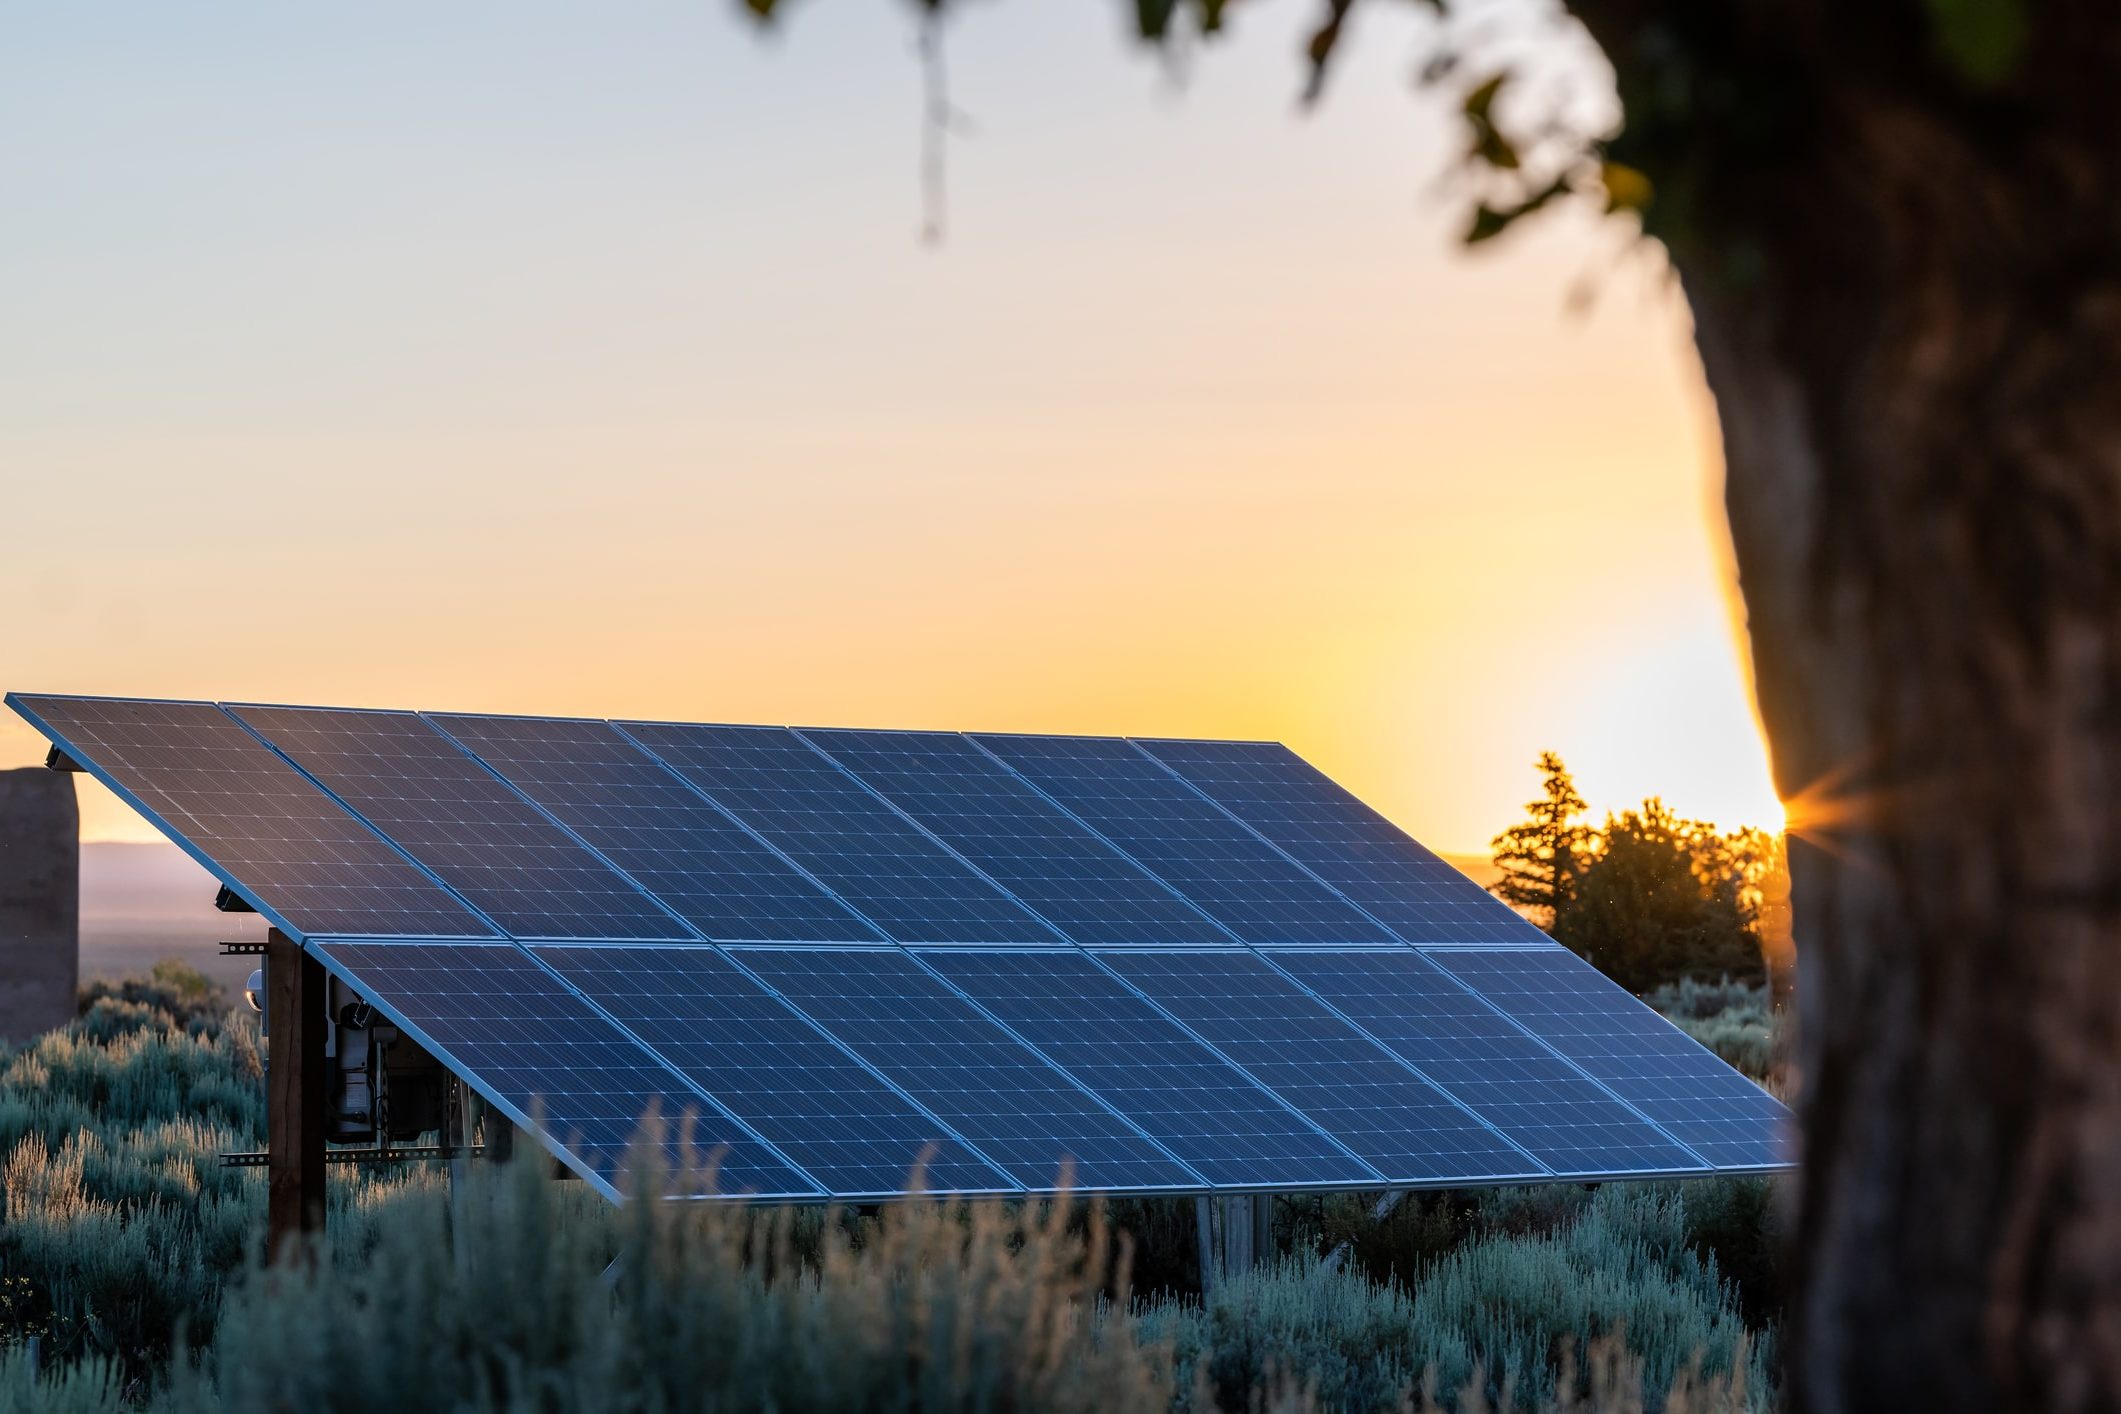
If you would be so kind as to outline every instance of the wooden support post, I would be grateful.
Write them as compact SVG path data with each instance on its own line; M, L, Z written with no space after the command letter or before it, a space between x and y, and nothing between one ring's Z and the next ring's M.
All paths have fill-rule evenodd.
M276 1262L300 1250L302 1237L323 1231L325 1216L325 1045L327 1030L327 978L322 965L276 928L269 932L266 958L269 1043L268 1254Z

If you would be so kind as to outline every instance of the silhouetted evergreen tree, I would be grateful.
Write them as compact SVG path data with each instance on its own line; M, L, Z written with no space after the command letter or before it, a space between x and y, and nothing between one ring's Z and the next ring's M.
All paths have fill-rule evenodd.
M1579 879L1599 847L1596 832L1581 819L1587 808L1559 754L1548 750L1539 756L1536 763L1544 778L1542 797L1526 805L1528 819L1504 831L1492 841L1493 859L1504 875L1492 891L1550 931L1573 903Z
M1682 818L1658 799L1646 800L1641 809L1608 816L1603 830L1584 823L1585 804L1559 754L1547 751L1536 762L1543 776L1542 797L1526 805L1527 818L1493 840L1493 858L1503 874L1492 891L1624 986L1639 993L1690 976L1711 982L1725 975L1754 981L1767 975L1763 952L1764 886L1780 867L1779 841L1757 828L1720 832L1714 824Z

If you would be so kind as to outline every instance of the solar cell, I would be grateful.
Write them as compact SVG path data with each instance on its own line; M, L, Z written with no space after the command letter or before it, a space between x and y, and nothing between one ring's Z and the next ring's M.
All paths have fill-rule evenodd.
M213 704L10 695L8 702L273 920L299 934L491 937L494 932L365 825Z
M981 736L974 739L1246 942L1257 944L1352 944L1392 942L1392 935L1133 744L1123 739L1040 736ZM1155 942L1151 936L1124 940Z
M1546 935L1284 746L1274 743L1156 740L1138 744L1408 942L1417 944L1456 943L1496 946L1554 946Z
M777 855L644 750L602 721L445 715L428 719L710 939L726 940L882 941L882 935Z
M517 938L690 939L693 935L639 890L449 740L412 713L231 705L232 711L471 904Z
M616 1197L630 1184L629 1151L651 1109L667 1123L661 1146L666 1182L679 1182L679 1192L818 1198L820 1190L679 1080L670 1070L515 945L505 944L380 943L326 940L313 948L327 964L468 1082L519 1120L538 1115L544 1132L576 1169ZM683 1181L700 1166L712 1169L693 1181ZM692 1149L681 1143L688 1124Z
M1228 943L1227 934L963 736L945 733L802 730L801 734L1059 929L1080 943Z
M620 727L893 938L928 941L1059 943L1060 939L1030 912L960 861L826 757L785 729L625 722Z
M1017 1186L966 1148L939 1120L921 1110L725 957L707 948L542 946L535 954L652 1049L778 1149L837 1198L868 1198L911 1191L945 1193L1018 1192Z
M1704 1165L1678 1143L1612 1097L1581 1070L1540 1044L1532 1035L1457 984L1422 955L1408 949L1365 952L1286 951L1270 954L1270 960L1560 1175L1583 1177L1700 1170Z
M1071 951L999 953L957 950L924 952L922 960L1215 1184L1240 1187L1366 1187L1382 1185L1383 1177L1163 1014L1085 954Z
M1432 954L1436 961L1718 1167L1759 1168L1785 1163L1781 1133L1791 1118L1780 1102L1570 951L1560 950L1445 951Z
M1546 1170L1489 1126L1304 991L1255 953L1204 951L1104 953L1100 960L1397 1184L1544 1176Z
M1032 1191L1054 1191L1065 1172L1079 1191L1199 1189L1202 1179L918 964L912 956L898 949L741 948L731 954L787 1000Z

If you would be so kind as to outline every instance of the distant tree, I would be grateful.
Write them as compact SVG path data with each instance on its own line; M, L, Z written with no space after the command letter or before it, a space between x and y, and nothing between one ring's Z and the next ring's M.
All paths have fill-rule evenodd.
M1545 750L1536 763L1543 776L1543 796L1526 805L1528 819L1510 827L1492 841L1493 858L1503 877L1492 887L1497 896L1526 913L1531 920L1551 932L1559 918L1568 912L1576 894L1577 882L1597 851L1597 833L1582 820L1587 808L1559 754Z
M1774 839L1760 830L1720 832L1713 825L1681 817L1654 797L1639 809L1608 817L1600 847L1576 882L1569 905L1558 913L1549 932L1629 990L1641 992L1691 976L1710 981L1726 976L1766 980L1760 931L1761 883L1773 863Z

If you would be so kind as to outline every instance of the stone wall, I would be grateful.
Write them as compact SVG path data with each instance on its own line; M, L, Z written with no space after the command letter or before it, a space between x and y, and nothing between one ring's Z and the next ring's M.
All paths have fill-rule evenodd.
M0 771L0 1040L21 1041L68 1022L73 1016L78 978L79 828L73 776L39 767Z

